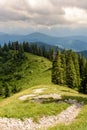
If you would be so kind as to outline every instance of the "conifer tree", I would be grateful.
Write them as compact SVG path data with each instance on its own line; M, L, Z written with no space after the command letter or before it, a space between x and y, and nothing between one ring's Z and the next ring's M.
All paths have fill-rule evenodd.
M72 57L72 51L69 51L67 57L67 62L66 73L66 77L67 85L72 88L76 87L76 82L77 84L76 79L77 75L76 77L76 72L75 68Z
M4 51L8 52L9 50L9 48L7 44L5 43L3 47L3 51Z
M83 75L81 85L79 90L81 90L79 91L85 94L87 94L87 60L86 62L84 72L84 77Z
M86 59L83 55L81 56L80 56L79 60L80 72L81 80L84 76L86 63Z
M16 93L17 91L17 86L14 84L12 88L12 93Z
M80 75L80 69L78 56L74 51L73 54L73 60L76 72L76 87L79 87L80 85L81 80Z
M54 59L52 63L52 82L56 84L57 84L57 76L58 66L57 61L58 63L58 57L59 51L56 51L56 54Z
M79 61L80 65L80 70L81 80L81 84L79 88L79 92L86 93L87 93L87 61L83 55L80 57L80 63Z
M59 51L57 50L55 58L53 62L52 75L52 82L56 84L63 84L63 68L61 66L61 56Z
M8 83L3 82L5 83L3 83L4 90L4 94L5 98L9 97L10 96L10 92Z
M54 50L55 49L51 48L49 50L49 58L52 62L53 60L54 54Z
M63 83L61 84L66 84L66 50L64 49L61 54L61 63L62 71L63 79Z

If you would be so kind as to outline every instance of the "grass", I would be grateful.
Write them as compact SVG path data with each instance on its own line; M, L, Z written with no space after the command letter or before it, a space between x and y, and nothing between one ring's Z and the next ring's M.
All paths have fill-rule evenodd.
M53 85L54 86L53 88L52 85L44 85L40 85L38 86L32 87L26 90L14 95L14 96L11 97L6 99L5 100L0 102L0 117L6 117L10 118L11 117L23 119L26 117L28 118L31 117L35 120L37 120L45 115L45 116L56 115L60 113L60 112L64 110L71 105L68 105L70 104L64 103L65 102L59 104L52 100L51 102L51 99L49 103L41 103L31 102L31 100L29 101L28 102L26 98L26 101L20 101L19 98L20 96L28 94L33 94L34 90L36 90L38 88L47 88L41 93L44 94L48 94L46 93L50 94L49 87L50 89L52 92L52 93L56 93L56 89L55 91L54 87L57 89L58 89L58 86Z
M73 130L75 126L77 129L79 122L83 122L78 126L81 127L83 126L79 126L83 123L83 124L85 128L87 124L86 120L87 104L87 96L82 94L80 94L76 91L66 87L52 84L48 84L50 85L41 85L35 86L21 92L16 94L9 98L5 99L4 100L0 102L0 117L11 117L23 119L26 117L28 118L31 117L36 121L40 118L44 116L56 115L60 113L60 112L64 110L71 105L63 102L61 104L57 104L55 101L51 101L48 103L40 103L32 102L26 99L26 101L20 101L19 98L21 96L29 94L34 94L34 91L37 89L41 88L45 88L41 94L48 94L52 93L61 94L62 96L62 100L69 99L69 98L78 100L79 102L84 101L84 105L81 112L75 121L70 125L69 126L59 125L53 128L49 128L49 130L55 130L60 129L67 130L65 129ZM40 94L35 94L38 95ZM78 128L77 130L79 130Z
M47 59L43 57L37 56L29 53L25 53L26 57L28 57L24 60L23 64L22 64L19 66L15 66L15 68L16 68L14 72L12 73L9 72L6 76L6 74L1 74L0 77L1 81L0 79L0 85L2 85L2 81L4 80L8 82L10 90L14 85L17 87L17 90L24 90L33 86L41 84L47 84L51 83L51 72L50 70L52 66L50 61ZM10 60L9 63L9 64L12 64ZM5 64L7 64L8 62L7 60Z
M46 129L49 130L87 130L87 95L81 94L78 93L71 90L68 91L71 91L67 93L67 91L65 90L61 91L63 92L62 95L63 99L70 99L68 98L73 99L74 99L78 101L79 102L84 102L84 104L81 111L78 116L71 124L66 126L67 125L59 124L57 126L50 128Z
M42 83L47 84L51 83L51 72L50 70L52 66L51 67L51 62L45 58L30 54L26 53L27 59L23 64L21 69L21 73L23 78L21 80L17 81L17 85L18 87L22 87L23 90L33 86L35 85L44 84Z
M61 94L63 99L63 100L71 98L71 99L75 99L80 102L83 101L84 101L84 104L80 113L76 119L75 119L73 123L67 126L60 124L52 128L48 128L48 130L86 130L87 128L87 95L80 94L76 91L72 89L62 86L50 84L51 85L40 85L32 87L17 94L16 94L9 98L5 99L4 100L0 102L0 117L13 117L22 119L26 117L31 117L36 121L40 118L45 115L46 116L51 115L55 115L59 113L63 110L70 106L69 105L65 103L57 104L54 102L53 102L42 104L29 101L30 102L19 101L18 97L28 94L33 94L34 92L34 90L41 88L47 88L40 94L48 94L52 93Z
M44 116L44 115L47 116L59 114L60 112L64 110L71 105L63 102L61 104L57 104L55 101L51 100L49 101L51 102L41 103L31 102L31 100L21 101L20 102L19 97L28 94L34 94L34 90L41 88L47 88L43 90L41 94L51 94L53 93L62 95L62 100L69 99L75 99L80 102L84 101L84 104L80 113L76 119L69 125L66 126L62 124L58 124L57 126L50 128L47 129L50 130L87 130L87 95L81 94L80 94L76 91L67 87L68 86L63 86L55 85L51 83L51 72L50 70L51 66L51 62L48 60L44 58L26 53L26 55L28 58L23 64L21 68L20 67L22 76L21 80L15 81L17 86L20 87L22 87L22 91L9 97L10 98L4 99L0 98L0 117L6 117L10 118L11 117L23 119L27 117L27 118L31 117L36 121L40 118ZM40 94L35 94L38 95Z
M27 53L26 52L27 59L20 68L20 72L22 75L22 76L21 80L16 81L14 78L14 80L16 84L19 88L22 87L22 91L21 92L14 95L6 99L1 99L0 104L0 117L11 117L23 119L23 118L28 117L28 118L31 117L35 119L33 120L39 120L37 119L45 115L48 116L48 115L52 115L60 113L60 112L65 109L70 105L66 103L57 104L54 100L54 103L53 100L48 103L49 102L42 104L44 103L37 103L29 101L30 102L23 102L18 99L20 96L33 93L34 90L38 88L48 88L41 94L53 93L53 87L52 87L48 84L51 84L51 62L45 58L37 56Z

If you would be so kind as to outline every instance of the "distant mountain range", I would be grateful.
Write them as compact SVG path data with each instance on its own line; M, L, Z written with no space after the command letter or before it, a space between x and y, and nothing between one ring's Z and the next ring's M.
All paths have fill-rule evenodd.
M21 42L25 41L30 42L42 43L47 44L53 46L58 46L60 48L73 49L75 51L80 51L87 50L87 36L75 36L61 37L57 37L51 36L41 33L35 32L37 33L33 33L28 35L12 35L0 33L0 44L8 43L10 41L17 41Z

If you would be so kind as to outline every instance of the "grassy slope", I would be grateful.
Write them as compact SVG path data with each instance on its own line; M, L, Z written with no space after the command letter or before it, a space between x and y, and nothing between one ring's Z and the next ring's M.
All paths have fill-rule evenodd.
M0 76L3 80L5 77L5 80L8 76L9 77L13 79L10 81L8 81L10 86L14 85L14 84L19 88L25 89L30 87L36 85L43 83L43 82L47 84L48 82L48 85L51 81L51 71L48 69L51 69L51 62L45 58L30 54L31 53L25 53L27 58L23 63L22 65L18 66L17 65L14 73L9 73L8 75L4 74L3 75L1 74ZM15 75L20 74L22 76L20 80L16 78L18 77ZM10 60L5 63L5 64L10 63L8 64L12 64ZM0 65L2 65L1 63ZM45 78L46 77L48 78Z
M33 93L33 91L32 89L45 87L49 86L50 83L51 85L51 62L45 58L41 57L26 53L26 55L28 59L25 61L20 69L21 70L22 78L21 80L16 81L16 84L19 88L22 87L22 91L19 93L14 95L9 98L5 99L0 102L0 116L3 117L12 117L24 119L22 118L27 117L34 117L32 118L36 119L45 115L50 115L57 114L64 109L70 105L65 103L59 104L59 105L54 102L47 103L43 104L28 102L23 102L18 99L21 95L30 94L28 93ZM47 93L51 91L53 92L53 90L49 88L48 89L45 93ZM38 85L43 85L41 86L37 86ZM32 86L36 86L36 87L32 87Z
M0 116L12 117L24 119L22 118L27 117L33 117L34 119L38 119L38 117L41 117L45 115L51 115L60 113L60 112L65 109L70 105L65 103L58 104L50 100L50 102L48 103L44 103L46 104L42 103L41 104L39 103L35 103L34 101L34 103L30 101L20 101L19 98L20 96L28 94L33 94L35 89L40 88L47 88L42 94L52 93L56 93L58 89L57 87L59 86L54 86L54 87L51 85L40 85L38 86L32 87L17 94L16 94L13 96L7 99L6 99L0 103Z
M35 85L41 84L45 83L43 84L47 84L51 83L51 70L50 72L51 66L51 62L45 58L37 56L27 53L26 54L27 58L28 58L23 64L21 69L21 73L23 78L17 82L17 86L20 86L18 87L22 86L23 90L24 89L31 87Z
M64 98L68 98L66 99L70 98L75 99L81 102L82 100L84 103L84 104L81 111L78 116L73 122L74 123L69 124L71 125L66 126L62 124L60 124L52 128L47 129L50 130L87 130L87 95L78 94L72 93L73 94L68 93L67 95L65 92L64 96L65 94Z
M84 105L79 115L76 119L71 125L67 126L61 125L57 125L57 126L53 128L49 128L49 130L87 130L87 95L78 94L76 91L63 86L53 85L51 82L51 70L50 72L51 65L50 61L49 61L46 59L41 57L30 55L32 54L26 54L28 58L28 59L23 65L21 71L23 77L21 80L17 81L17 85L20 86L22 86L23 89L26 89L6 99L1 100L0 103L0 117L14 117L23 119L25 117L32 117L37 120L38 117L42 117L44 115L51 115L60 113L61 111L69 106L70 105L65 103L59 104L57 104L54 102L47 103L43 104L28 102L19 101L19 99L18 98L23 95L29 94L33 94L34 90L38 88L46 88L48 89L44 90L43 94L52 93L56 93L61 94L63 99L67 99L69 98L76 99L79 101L84 101Z

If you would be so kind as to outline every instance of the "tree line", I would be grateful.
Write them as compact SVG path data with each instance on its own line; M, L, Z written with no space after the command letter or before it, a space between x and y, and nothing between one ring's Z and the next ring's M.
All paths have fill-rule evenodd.
M13 42L8 41L10 42L7 44L5 42L4 46L1 47L0 45L0 52L3 52L3 50L7 51L12 50L19 51L17 50L22 50L22 52L28 52L36 55L45 57L51 60L53 60L53 57L54 51L53 47L49 47L51 46L47 47L43 45L39 45L36 43L31 43L23 41L25 42L21 43L17 42L19 41Z
M11 94L9 93L15 93L21 90L21 88L17 88L16 84L13 81L14 77L16 80L20 80L22 76L19 69L21 68L21 66L27 57L25 56L25 52L28 52L36 55L45 57L52 61L52 82L56 84L62 85L66 85L71 88L77 88L79 92L86 93L87 93L87 62L86 58L82 55L79 55L71 50L66 51L65 49L61 51L57 50L59 49L57 47L56 50L51 47L47 49L45 46L39 46L35 43L23 42L22 44L17 41L15 42L10 42L7 44L2 45L4 46L0 46L0 75L1 73L0 80L0 95L5 95L3 96L7 97ZM11 80L12 82L12 84L8 84L10 83Z
M65 85L66 85L71 88L75 88L79 90L78 91L83 93L86 94L87 94L87 62L86 58L82 55L78 55L74 52L71 50L66 51L65 49L61 52L58 50L56 51L55 56L52 63L52 81L54 84Z
M8 97L12 94L20 91L22 89L18 87L17 86L15 82L16 80L20 80L22 76L21 73L21 67L26 58L22 45L17 42L11 43L10 42L7 44L2 45L4 46L0 46L0 96Z
M21 67L23 63L27 57L26 58L25 52L31 53L36 55L45 57L51 60L53 59L53 55L54 51L53 48L48 48L47 50L45 46L39 46L35 43L32 43L32 44L28 42L19 43L18 41L12 42L9 41L8 45L6 42L2 47L0 44L0 95L5 97L9 97L12 94L17 92L21 90L21 88L18 88L17 84L16 86L16 80L20 80L22 77L21 71Z

